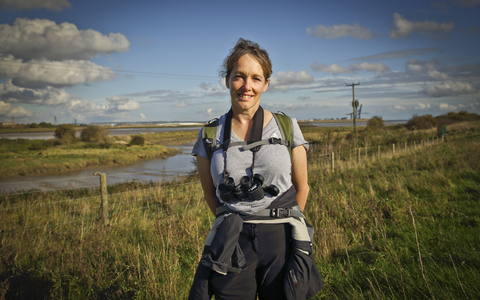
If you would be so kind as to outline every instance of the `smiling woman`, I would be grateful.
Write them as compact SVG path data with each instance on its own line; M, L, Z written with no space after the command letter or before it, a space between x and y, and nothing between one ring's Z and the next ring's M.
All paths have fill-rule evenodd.
M308 146L296 121L284 115L273 114L260 106L261 96L268 89L272 66L267 52L257 44L240 38L224 62L224 70L219 74L224 76L230 93L231 108L229 112L202 129L192 152L195 156L206 203L216 218L204 250L188 299L207 299L214 294L216 299L277 299L307 299L314 296L322 287L320 275L313 259L312 237L308 232L314 232L302 213L305 207L308 194L306 150Z

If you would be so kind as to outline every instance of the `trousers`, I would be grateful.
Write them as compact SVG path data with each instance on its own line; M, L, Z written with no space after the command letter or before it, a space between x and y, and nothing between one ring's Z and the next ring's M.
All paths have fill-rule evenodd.
M257 299L257 293L260 300L281 300L286 299L284 288L284 280L286 269L286 263L290 257L292 241L292 232L290 224L250 224L244 223L239 239L239 244L244 254L247 263L247 267L239 273L227 273L227 275L223 275L213 271L210 280L216 300L231 300L236 299L253 300Z

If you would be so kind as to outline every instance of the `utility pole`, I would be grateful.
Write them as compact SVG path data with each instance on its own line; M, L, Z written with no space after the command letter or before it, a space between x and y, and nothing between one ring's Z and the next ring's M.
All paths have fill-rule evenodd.
M359 81L358 83L346 84L347 88L348 86L352 86L352 90L353 96L352 100L353 114L353 118L354 136L355 136L354 141L354 145L356 148L357 144L357 140L356 123L356 110L359 104L358 100L355 100L355 94L354 89L356 85L360 85Z

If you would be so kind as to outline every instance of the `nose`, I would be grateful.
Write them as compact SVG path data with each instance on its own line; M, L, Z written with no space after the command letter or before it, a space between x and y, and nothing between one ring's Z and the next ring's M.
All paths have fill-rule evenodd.
M244 82L244 89L246 90L250 90L251 88L251 80L252 79L246 78Z

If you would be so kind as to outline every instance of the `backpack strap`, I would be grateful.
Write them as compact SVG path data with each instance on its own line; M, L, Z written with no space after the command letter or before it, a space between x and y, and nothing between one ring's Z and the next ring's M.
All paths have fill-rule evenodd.
M217 132L217 128L219 124L219 120L217 117L216 119L210 120L202 129L202 138L204 146L204 148L210 161L212 157L215 150L214 150L217 146L217 141L216 136Z
M288 143L287 147L289 151L290 157L292 159L293 136L294 132L292 119L288 116L282 113L273 113L274 118L277 123L279 130L280 130L282 139L288 141Z
M265 140L259 140L248 143L244 141L240 142L229 143L230 146L243 146L243 150L249 150L262 145L271 144L280 144L287 147L291 158L291 154L293 143L293 123L290 117L282 113L273 113L273 116L277 124L281 134L281 139L276 138L272 138ZM219 125L219 119L213 119L202 128L202 137L206 153L207 153L210 161L215 151L227 145L225 142L217 145L217 128Z

